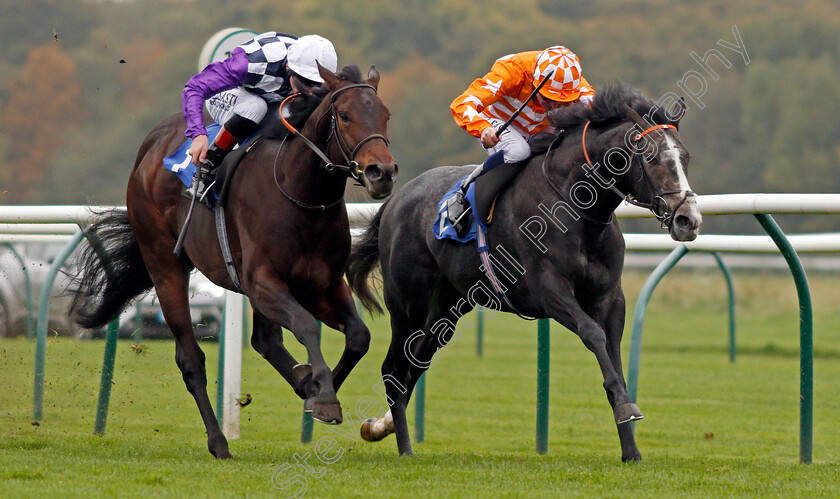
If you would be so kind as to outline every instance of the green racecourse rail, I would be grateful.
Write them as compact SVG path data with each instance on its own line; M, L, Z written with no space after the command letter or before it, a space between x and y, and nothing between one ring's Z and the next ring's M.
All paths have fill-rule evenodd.
M753 214L770 237L774 246L782 253L793 275L800 304L800 463L812 462L813 418L813 331L810 297L807 279L795 250L814 252L840 252L840 234L829 234L786 237L769 214L840 214L840 194L734 194L698 196L697 202L703 215ZM637 306L631 345L631 355L628 372L628 391L635 400L644 308L655 286L666 272L688 251L730 251L753 252L743 238L762 237L762 247L766 247L766 238L759 236L721 236L701 235L695 242L683 244L672 241L665 235L625 234L628 249L650 251L672 249L672 253L653 273L644 287ZM219 343L224 355L224 398L221 411L224 431L231 439L239 436L238 398L242 343L242 300L239 296L238 304L226 309L225 339ZM46 324L52 282L61 266L85 236L81 230L76 230L53 263L41 299L36 337L35 381L33 419L38 422L43 416L43 389L45 370ZM82 227L97 218L86 206L1 206L0 223L30 227L39 224L77 224ZM541 454L547 452L548 421L549 321L543 318L538 324L538 367L536 449ZM95 431L98 435L104 433L116 346L117 328L112 325L108 329ZM9 236L0 236L0 242L14 242L26 240L56 240L46 228L42 232L28 228ZM350 222L361 223L378 210L379 203L347 204ZM418 441L422 441L424 432L424 383L421 377L414 406L419 409L415 424ZM616 212L620 218L652 218L649 211L623 204ZM642 237L655 239L640 246ZM809 238L807 247L802 238Z

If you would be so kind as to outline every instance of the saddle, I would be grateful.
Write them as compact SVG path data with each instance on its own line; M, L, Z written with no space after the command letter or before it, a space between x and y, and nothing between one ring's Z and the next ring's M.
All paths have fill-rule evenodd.
M501 165L478 177L475 181L475 200L474 213L482 223L489 224L492 220L496 200L504 189L523 168L528 161L528 159L515 163L506 163Z
M548 129L532 137L530 141L531 149L531 156L523 161L512 163L502 163L479 175L470 185L465 196L459 188L466 177L458 180L455 186L445 193L439 204L439 216L434 225L433 231L437 239L452 239L459 242L467 242L476 239L476 225L481 225L486 232L488 225L492 222L496 200L530 160L533 156L546 153L552 144L562 139L562 131L549 126ZM464 226L468 228L459 233L451 223L449 210L452 204L451 200L458 195L467 200L471 209L465 210L466 216L471 217Z
M216 170L213 185L219 197L217 205L226 206L226 201L229 196L230 188L234 174L241 161L250 150L261 138L258 136L245 145L241 146L227 154L222 163Z

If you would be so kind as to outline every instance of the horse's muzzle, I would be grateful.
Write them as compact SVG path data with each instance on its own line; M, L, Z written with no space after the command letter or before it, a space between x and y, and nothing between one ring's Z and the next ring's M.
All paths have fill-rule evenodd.
M394 163L371 163L364 167L363 173L368 191L373 199L381 199L388 196L392 192L398 173L398 166Z
M702 224L702 216L697 205L696 200L693 198L688 200L680 206L674 214L669 229L670 235L674 240L684 242L693 241L697 237L699 229Z

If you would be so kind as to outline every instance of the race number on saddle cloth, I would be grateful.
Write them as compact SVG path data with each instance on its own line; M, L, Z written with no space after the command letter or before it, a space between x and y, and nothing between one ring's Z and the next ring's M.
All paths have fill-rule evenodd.
M476 200L477 189L480 184L476 182L472 182L471 175L459 179L450 190L446 192L439 202L439 216L434 225L433 229L437 239L450 239L460 242L468 242L476 239L477 223L481 225L486 233L487 228L486 223L490 223L480 214L488 212L487 206L480 207ZM479 174L483 176L495 171L497 167L504 164L504 152L500 151L490 156L485 164L485 168ZM468 229L460 231L452 224L453 219L458 219L463 214L465 223L459 225ZM463 213L454 214L450 212L454 207L458 207L462 204L467 205ZM463 189L464 181L470 180L465 193ZM458 204L452 201L458 198ZM484 196L486 204L488 196ZM497 189L493 188L496 194Z
M448 210L449 200L460 193L461 185L467 176L461 178L455 183L451 189L446 192L439 202L439 215L433 226L433 231L437 239L450 239L462 243L470 242L476 239L476 233L478 221L470 212L466 216L470 217L469 229L460 235L450 221L448 215ZM475 206L475 183L471 183L465 196L467 203L471 206Z
M164 158L163 163L164 168L175 173L186 187L190 187L197 167L193 164L192 159L187 153L192 143L193 138L189 138L171 155ZM215 123L206 127L208 140L212 141L218 133L221 128L221 124ZM214 208L219 197L212 186L207 196Z

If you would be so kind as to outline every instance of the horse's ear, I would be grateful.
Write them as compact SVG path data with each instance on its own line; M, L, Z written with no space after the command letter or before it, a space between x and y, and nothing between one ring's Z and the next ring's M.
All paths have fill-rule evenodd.
M328 89L333 90L337 87L338 80L338 76L330 70L324 67L318 62L316 60L318 71L322 78L324 79L325 85Z
M372 65L369 70L368 74L368 78L365 82L378 89L378 85L380 78L380 74L376 68Z
M629 119L634 123L638 125L643 129L646 129L648 126L644 119L633 109L625 103L624 107L626 111L627 117Z
M678 125L679 122L684 116L686 114L687 108L684 97L680 97L679 101L675 101L670 110L666 114L669 120L671 120L675 126Z

